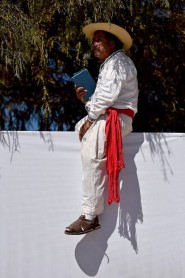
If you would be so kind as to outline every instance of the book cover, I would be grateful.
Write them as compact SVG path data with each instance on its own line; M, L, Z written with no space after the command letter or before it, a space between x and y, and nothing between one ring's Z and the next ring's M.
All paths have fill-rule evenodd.
M91 97L94 92L96 87L96 83L89 72L86 68L83 69L73 75L71 79L73 83L77 85L79 87L83 87L86 91L87 89L87 94L83 97L87 100Z

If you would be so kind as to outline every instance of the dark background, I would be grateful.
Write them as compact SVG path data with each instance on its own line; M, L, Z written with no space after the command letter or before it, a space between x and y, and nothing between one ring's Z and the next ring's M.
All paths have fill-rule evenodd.
M70 81L71 74L86 66L96 80L99 66L96 60L91 57L91 47L81 31L85 24L99 21L116 23L127 29L133 39L133 45L128 54L134 62L138 71L139 95L138 112L134 119L134 131L144 132L185 132L185 115L184 54L185 6L182 1L123 1L119 0L111 1L66 1L48 0L36 2L27 0L15 1L1 0L0 5L0 130L30 130L71 131L79 119L86 114L84 106L76 97L73 85Z

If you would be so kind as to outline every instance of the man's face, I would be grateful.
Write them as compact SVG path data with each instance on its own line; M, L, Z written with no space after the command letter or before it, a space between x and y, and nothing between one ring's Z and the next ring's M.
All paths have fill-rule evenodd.
M100 60L102 62L114 52L115 43L106 37L106 35L104 31L97 31L94 33L93 42L93 48L94 56Z

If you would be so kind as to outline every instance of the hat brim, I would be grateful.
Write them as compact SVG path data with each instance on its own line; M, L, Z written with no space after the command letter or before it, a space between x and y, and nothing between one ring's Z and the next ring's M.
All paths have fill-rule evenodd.
M128 32L123 28L117 25L110 23L104 23L98 22L100 23L93 23L85 26L82 31L86 36L88 38L91 40L92 40L95 32L98 31L105 31L110 33L114 35L123 43L123 47L126 51L131 47L132 43L132 39Z

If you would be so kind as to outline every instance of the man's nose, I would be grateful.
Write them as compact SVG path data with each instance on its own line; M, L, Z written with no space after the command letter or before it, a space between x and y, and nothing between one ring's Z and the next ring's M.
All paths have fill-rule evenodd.
M96 41L94 41L93 44L94 47L98 45L98 42Z

